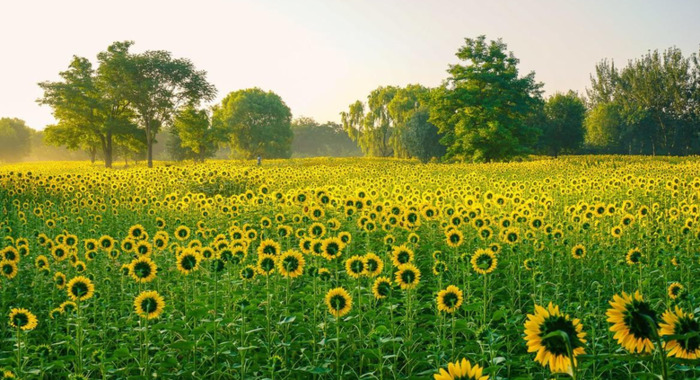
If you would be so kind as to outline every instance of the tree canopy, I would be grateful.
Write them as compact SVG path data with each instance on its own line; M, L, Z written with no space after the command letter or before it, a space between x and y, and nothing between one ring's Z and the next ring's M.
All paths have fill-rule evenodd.
M361 155L361 151L356 144L349 137L340 124L329 122L320 124L313 119L308 117L302 117L295 119L292 123L292 130L294 135L291 147L293 157L309 157L328 156L339 157L356 156Z
M229 93L220 104L213 107L212 123L214 128L221 131L229 136L232 151L250 159L259 155L265 158L291 158L291 147L293 136L291 125L292 115L290 110L280 96L270 91L266 92L258 88L250 88Z
M26 125L24 121L16 118L0 118L0 161L7 161L5 162L18 161L31 153L31 140L32 130Z
M523 77L519 76L517 67L518 61L501 40L487 42L483 35L475 39L466 38L464 44L455 55L466 64L451 65L448 71L449 76L444 84L438 90L433 92L430 121L435 124L444 135L442 141L447 147L447 157L461 160L482 161L505 160L529 153L537 138L538 129L526 122L537 103L541 101L541 84L535 82L534 71Z
M556 93L548 98L543 108L545 118L542 123L541 142L542 147L546 152L555 156L559 155L562 151L574 152L581 146L584 140L584 130L583 123L585 116L586 108L583 100L573 90L565 94L561 93Z

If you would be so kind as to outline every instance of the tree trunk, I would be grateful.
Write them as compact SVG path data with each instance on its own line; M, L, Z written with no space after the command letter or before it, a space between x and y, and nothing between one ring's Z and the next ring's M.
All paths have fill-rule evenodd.
M111 131L108 131L105 137L104 142L104 153L105 167L108 168L112 168L112 135Z
M96 155L97 149L93 147L89 149L89 151L91 162L91 164L94 164L96 159Z
M152 158L152 149L153 137L151 133L150 123L151 122L147 120L145 127L146 131L147 145L147 154L148 168L152 168L153 167Z

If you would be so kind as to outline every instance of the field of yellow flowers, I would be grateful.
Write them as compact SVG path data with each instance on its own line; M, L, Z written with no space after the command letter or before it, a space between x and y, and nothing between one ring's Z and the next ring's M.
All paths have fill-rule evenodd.
M248 162L222 161L106 170L83 162L0 165L0 374L3 378L50 379L190 379L425 379L697 379L700 375L700 328L695 314L700 314L700 159L582 156L516 163L424 165L409 161L370 159L315 159L268 161L259 167Z

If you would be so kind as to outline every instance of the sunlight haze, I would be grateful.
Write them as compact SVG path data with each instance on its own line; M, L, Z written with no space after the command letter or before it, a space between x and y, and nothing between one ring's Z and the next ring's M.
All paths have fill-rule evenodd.
M35 101L42 94L37 82L58 79L59 71L65 70L73 55L85 56L95 63L97 54L114 41L135 40L133 51L168 50L175 56L191 59L198 69L207 71L209 80L218 90L217 103L230 91L257 86L278 93L291 109L294 117L308 116L320 121L340 121L339 113L355 100L364 99L371 90L381 85L405 85L412 82L435 87L447 76L448 64L456 62L455 53L466 38L485 34L488 39L501 38L520 61L521 75L533 70L547 93L572 89L583 93L596 63L604 58L611 58L621 65L652 50L677 46L687 55L698 51L700 2L690 1L414 1L307 1L122 1L117 3L36 1L4 2L0 7L3 17L0 30L3 52L0 74L0 117L23 118L31 128L40 129L54 122L49 106L39 106Z

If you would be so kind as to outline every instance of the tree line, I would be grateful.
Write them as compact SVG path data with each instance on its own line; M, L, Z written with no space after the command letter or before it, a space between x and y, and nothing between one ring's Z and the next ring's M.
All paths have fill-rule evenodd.
M222 154L240 158L284 158L329 155L416 158L424 162L431 160L485 162L508 160L534 153L556 156L563 153L700 154L700 65L697 53L685 57L678 48L650 52L620 69L606 59L597 64L585 97L572 91L542 97L542 83L536 81L534 71L521 76L517 59L502 40L487 41L485 37L467 38L456 54L461 63L448 66L448 76L439 87L430 88L417 84L379 87L341 113L341 123L319 123L303 116L293 121L291 110L277 93L254 88L233 91L212 107L202 107L216 96L217 90L208 80L205 71L197 70L189 59L172 57L169 51L132 52L132 41L116 42L98 54L96 67L86 58L74 56L59 81L38 83L44 92L38 103L50 106L57 123L47 127L42 135L46 143L88 153L92 160L99 158L110 168L116 156L146 160L151 167L155 151L159 158L202 160ZM0 119L0 161L20 157L32 134L20 119Z

